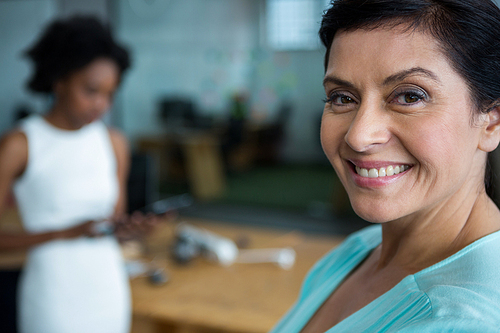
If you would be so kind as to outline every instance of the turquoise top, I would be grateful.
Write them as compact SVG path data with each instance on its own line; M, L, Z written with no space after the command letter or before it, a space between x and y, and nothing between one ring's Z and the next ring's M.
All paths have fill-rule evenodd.
M448 258L417 273L406 277L390 290L327 331L328 333L349 332L457 332L500 332L500 230L476 241ZM360 264L381 241L381 225L366 228L351 235L338 247L330 252L317 262L307 275L297 301L271 332L276 333L291 333L300 332L314 314L350 272Z

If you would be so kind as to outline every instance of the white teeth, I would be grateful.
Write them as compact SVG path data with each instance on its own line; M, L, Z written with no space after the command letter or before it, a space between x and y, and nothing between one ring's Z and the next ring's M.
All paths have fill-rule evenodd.
M372 169L361 168L357 166L355 167L356 173L360 175L362 177L375 178L389 176L396 175L409 169L409 165L401 165L393 167L391 164L390 166L384 167L383 167L379 169L372 168Z
M386 176L386 169L384 168L380 168L379 171L378 176L381 177L382 177Z

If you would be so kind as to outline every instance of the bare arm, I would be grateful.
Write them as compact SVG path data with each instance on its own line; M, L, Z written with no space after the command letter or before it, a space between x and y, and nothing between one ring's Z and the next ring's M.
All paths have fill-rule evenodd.
M26 137L21 131L12 131L3 137L0 141L0 213L3 213L5 208L5 203L10 192L12 185L16 178L20 177L24 172L27 165L28 155L28 146Z
M150 232L158 224L161 219L154 215L145 215L139 212L135 212L130 216L126 214L127 208L127 182L130 170L130 153L128 143L125 137L118 131L110 129L110 135L117 162L117 175L119 183L119 197L115 207L115 215L113 218L115 225L115 234L119 240L124 241L130 239L143 237Z
M83 235L91 235L91 228L92 222L89 221L72 228L58 231L39 233L32 233L22 232L14 233L0 232L0 251L25 249L38 244L57 239L66 239L79 237Z
M126 139L119 131L112 129L109 130L111 140L116 158L117 164L117 174L119 186L119 196L114 211L115 215L121 215L126 213L127 207L127 182L130 169L130 153L128 143Z
M22 175L26 168L28 159L28 149L27 138L22 132L15 130L4 136L0 141L0 214L4 212L6 200L11 190L13 182ZM24 249L44 242L60 238L71 238L80 236L90 232L90 223L85 223L78 226L65 230L41 233L34 233L20 232L16 233L0 232L0 251L20 249Z

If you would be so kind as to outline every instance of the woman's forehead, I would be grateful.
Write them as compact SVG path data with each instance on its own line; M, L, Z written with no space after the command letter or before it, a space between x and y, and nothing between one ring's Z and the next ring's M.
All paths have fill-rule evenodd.
M402 28L390 29L378 28L369 30L360 29L349 31L341 31L335 35L330 51L327 74L333 72L344 75L356 74L364 70L366 75L380 75L384 78L400 71L406 71L412 68L422 68L430 72L436 71L446 75L452 69L450 63L441 50L440 46L436 40L427 34Z

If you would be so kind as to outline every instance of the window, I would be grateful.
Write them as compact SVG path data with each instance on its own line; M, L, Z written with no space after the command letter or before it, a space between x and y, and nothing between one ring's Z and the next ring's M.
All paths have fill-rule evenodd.
M276 50L308 50L317 49L320 44L318 34L321 19L322 11L326 8L325 3L329 3L329 1L323 0L266 0L267 39L269 46Z

